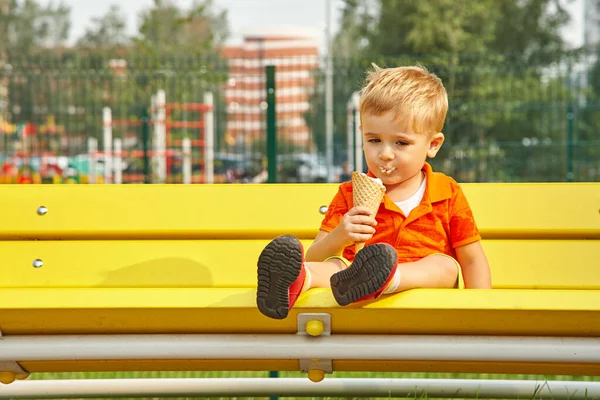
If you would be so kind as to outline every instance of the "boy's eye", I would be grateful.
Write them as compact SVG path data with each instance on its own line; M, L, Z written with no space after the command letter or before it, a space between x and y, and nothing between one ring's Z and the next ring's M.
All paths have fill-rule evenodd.
M380 142L380 140L375 138L371 138L373 139L369 139L368 142L372 143L376 143Z
M399 141L395 143L402 146L406 146L410 144L404 141Z

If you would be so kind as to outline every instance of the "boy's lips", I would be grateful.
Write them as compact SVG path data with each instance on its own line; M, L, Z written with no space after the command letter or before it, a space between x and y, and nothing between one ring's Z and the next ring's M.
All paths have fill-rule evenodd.
M380 171L385 174L390 174L397 168L393 167L387 167L389 168L384 167L380 167Z

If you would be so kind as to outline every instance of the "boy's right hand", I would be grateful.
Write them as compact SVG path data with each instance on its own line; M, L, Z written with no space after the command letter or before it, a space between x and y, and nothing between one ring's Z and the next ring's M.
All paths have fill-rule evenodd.
M371 212L367 207L357 206L349 210L342 218L339 225L335 228L347 247L355 243L365 242L371 238L375 232L375 227L377 223L374 217L370 217Z

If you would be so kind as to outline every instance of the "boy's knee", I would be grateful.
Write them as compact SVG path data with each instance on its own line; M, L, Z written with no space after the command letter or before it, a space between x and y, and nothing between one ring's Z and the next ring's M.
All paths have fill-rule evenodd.
M445 278L444 281L453 282L457 280L459 272L460 267L458 261L452 257L444 254L434 254L430 256L435 258L435 262L440 268L440 274Z
M325 262L330 263L336 266L340 271L345 269L349 267L350 263L349 261L344 258L340 256L333 256L326 259Z

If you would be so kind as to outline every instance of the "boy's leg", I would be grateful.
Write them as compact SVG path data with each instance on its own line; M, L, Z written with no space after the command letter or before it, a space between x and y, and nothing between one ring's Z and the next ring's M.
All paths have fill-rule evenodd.
M306 276L304 265L304 253L302 244L296 237L288 235L278 237L269 243L260 254L257 264L257 306L264 315L276 319L282 319L287 317L289 310L301 292Z
M334 296L340 305L347 305L354 302L372 299L376 298L383 294L387 294L415 288L434 288L455 287L458 275L457 262L451 257L440 254L431 255L415 262L398 264L396 251L390 246L386 244L375 244L364 248L358 252L351 266L345 270L333 275L331 279L331 285Z
M311 276L311 283L309 287L305 288L306 290L310 288L331 288L330 280L333 275L347 268L351 264L340 257L332 257L322 262L306 262L305 265L309 271Z
M334 259L323 262L305 262L303 246L297 238L286 234L275 239L266 246L259 257L257 265L257 305L262 314L272 318L279 319L285 319L301 293L313 287L329 287L329 280L332 275L346 266L341 260Z
M453 288L457 286L460 271L460 267L457 261L453 258L444 254L432 254L414 262L403 263L398 265L396 274L396 278L398 284L394 286L390 285L384 290L384 294L388 294L416 288Z
M357 253L350 267L331 276L330 283L334 297L339 304L344 306L354 302L375 298L380 296L393 278L397 268L397 254L395 250L392 246L385 244L376 244L365 247Z

